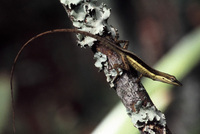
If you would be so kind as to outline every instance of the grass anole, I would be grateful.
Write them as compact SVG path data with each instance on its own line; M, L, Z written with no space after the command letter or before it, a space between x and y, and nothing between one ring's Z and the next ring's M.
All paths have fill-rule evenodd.
M54 29L56 30L52 30L41 33L33 37L24 44L19 51L16 56L11 70L11 76L10 80L11 88L11 92L13 107L13 129L15 133L15 127L14 123L15 118L14 113L14 102L13 87L12 82L15 65L19 56L25 47L32 41L37 38L46 34L54 33L59 32L64 32L77 33L97 39L98 42L99 40L100 45L102 45L115 52L122 58L123 65L123 69L128 70L129 70L129 67L131 67L138 71L141 75L152 79L158 81L178 86L179 86L183 85L173 76L169 74L161 72L152 68L149 66L133 53L125 49L128 46L126 46L123 48L117 45L122 42L118 41L117 41L106 38L101 37L97 35L92 34L88 32L82 31L75 29Z
M97 35L92 34L88 32L82 31L75 29L54 29L56 30L52 30L41 33L35 36L29 40L22 46L20 50L16 56L12 67L11 74L11 80L12 82L13 73L16 62L23 49L32 41L37 38L43 35L58 32L66 32L77 33L94 38L102 45L117 53L121 57L124 64L124 68L122 69L129 70L129 66L130 66L139 72L143 76L150 78L153 80L160 81L165 83L172 84L177 86L181 86L182 84L173 76L169 74L161 72L152 68L149 66L133 53L117 45L119 42L105 38L101 37Z

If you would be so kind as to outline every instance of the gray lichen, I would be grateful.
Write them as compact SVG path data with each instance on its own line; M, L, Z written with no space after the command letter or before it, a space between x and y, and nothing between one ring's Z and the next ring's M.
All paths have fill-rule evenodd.
M111 83L110 84L110 87L114 87L113 80L115 79L112 79L118 75L121 75L122 73L122 69L118 68L117 67L118 71L118 72L114 69L109 70L107 69L108 67L108 62L106 62L107 60L107 56L103 54L100 52L96 52L94 55L94 59L96 59L95 66L101 70L104 68L104 72L106 76L107 80L107 82Z
M114 28L109 25L108 25L107 21L110 16L111 12L111 9L108 9L105 4L102 4L99 6L96 5L96 0L87 1L85 0L61 0L62 5L63 4L69 9L67 13L71 18L73 25L80 30L86 31L96 35L103 35L105 30L111 33L111 34L114 38L116 36ZM94 43L92 42L96 41L96 39L89 37L87 37L83 38L82 35L79 35L78 38L80 41L78 42L82 48L87 46L91 47Z
M103 63L105 67L105 64L104 64L107 60L107 56L100 52L96 52L94 55L94 59L96 59L95 65L98 69L99 67L99 70L102 70L103 68Z
M139 107L141 108L137 111L136 109L136 112L131 111L127 111L132 120L133 123L135 127L140 128L146 128L142 131L145 131L145 129L148 131L152 130L150 128L146 127L146 124L149 124L151 122L158 122L156 123L163 127L166 127L166 122L165 115L161 112L154 107L156 106L151 106L147 104L147 106L145 107Z

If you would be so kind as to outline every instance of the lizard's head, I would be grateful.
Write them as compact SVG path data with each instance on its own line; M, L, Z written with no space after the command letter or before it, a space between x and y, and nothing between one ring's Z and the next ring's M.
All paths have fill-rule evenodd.
M165 83L172 84L178 86L182 86L182 84L176 79L177 78L173 76L168 74L164 74L166 75L160 75L155 78L159 81L161 81Z

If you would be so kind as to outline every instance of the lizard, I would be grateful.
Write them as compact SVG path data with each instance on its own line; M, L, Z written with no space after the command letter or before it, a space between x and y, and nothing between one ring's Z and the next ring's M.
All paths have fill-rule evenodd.
M29 43L37 38L47 34L55 33L60 32L65 32L82 34L82 35L91 37L99 41L100 45L102 45L111 50L117 53L121 58L124 65L123 69L127 70L128 71L131 66L133 68L141 74L139 78L139 79L144 76L152 79L153 80L159 81L170 84L178 86L182 86L182 84L177 80L175 76L156 70L152 68L143 61L132 52L127 50L128 42L124 41L113 40L95 35L91 33L75 29L53 29L55 30L50 30L39 34L33 37L26 42L21 48L18 52L14 60L11 70L10 84L11 86L11 93L13 108L13 119L15 119L14 112L14 99L13 86L12 82L15 66L15 65L17 62L19 56L23 50ZM117 45L120 43L125 43L124 47L123 48ZM13 129L15 133L15 131L14 122L13 120Z
M127 48L127 44L125 44L124 48L117 45L117 43L122 43L119 41L113 41L106 38L101 37L88 32L82 31L75 29L53 29L55 30L50 30L39 34L35 36L29 40L23 45L18 53L15 58L11 71L11 78L12 80L14 68L17 60L23 49L32 41L37 38L46 34L48 34L58 32L66 32L77 33L94 38L95 39L100 42L100 44L104 46L117 53L121 57L125 67L122 69L129 70L129 69L130 66L140 73L142 74L140 75L153 79L151 80L155 80L170 84L178 86L179 86L183 85L175 78L175 76L159 71L152 68L148 65L132 52L131 52L126 49L125 48Z

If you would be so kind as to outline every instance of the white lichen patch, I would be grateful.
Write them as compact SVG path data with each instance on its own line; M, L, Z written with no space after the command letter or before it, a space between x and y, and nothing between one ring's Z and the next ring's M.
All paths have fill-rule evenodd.
M107 80L106 78L107 82L109 82L111 88L115 87L114 86L113 79L114 78L117 76L117 71L114 69L110 70L104 69L104 73L105 73Z
M103 69L103 65L107 60L107 56L101 53L102 52L98 52L94 54L94 59L96 59L95 65L98 69L99 67L99 70L102 70Z
M96 5L96 1L76 0L60 0L62 4L63 4L68 8L69 8L68 12L67 12L70 17L72 22L74 26L80 30L84 31L89 32L96 35L102 35L104 34L104 30L109 31L114 38L115 34L116 36L114 28L107 24L107 20L109 19L111 13L111 9L108 9L105 4L102 4L99 6ZM89 46L90 47L95 43L91 43L93 40L93 42L97 40L92 39L88 39L92 37L88 37L79 41L82 41L78 43L83 47ZM73 9L72 7L73 4Z
M165 115L159 111L157 110L156 110L155 106L146 106L148 107L144 107L140 108L138 112L130 112L129 110L129 115L130 115L132 119L132 123L133 122L135 127L139 128L144 127L144 125L148 123L149 122L155 121L160 125L164 127L166 126L166 122Z
M96 52L94 55L94 59L96 59L95 66L100 70L104 69L102 68L105 67L104 70L105 75L106 73L107 82L111 83L110 84L110 87L114 87L113 78L117 77L117 75L119 75L118 73L119 72L121 75L122 71L119 67L118 70L118 72L115 70L116 69L112 69L108 70L108 62L105 61L107 61L107 57L106 55L101 53L102 52Z
M117 70L115 69L111 69L109 70L108 68L104 68L104 72L106 76L107 80L106 78L107 82L109 82L111 88L115 87L114 86L114 81L117 77L123 73L123 72L121 68L117 68Z
M143 131L148 133L149 134L157 134L148 126L146 126L143 130Z
M87 47L85 45L87 42L87 46L92 47L92 45L95 43L93 42L97 40L95 39L87 36L83 38L85 39L81 41L78 41L78 43L82 49L83 46L83 48Z
M61 3L65 5L68 5L71 10L71 5L77 5L85 0L60 0Z

